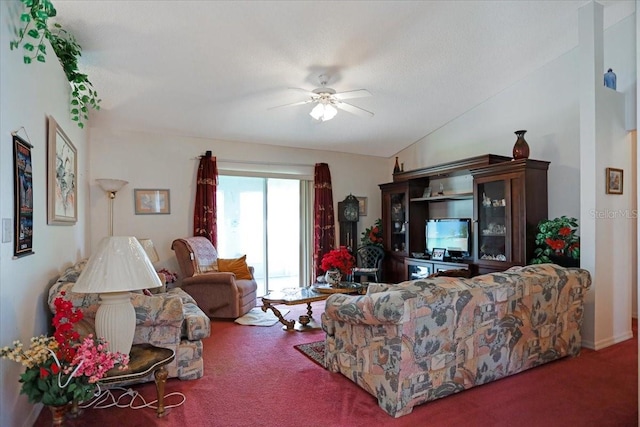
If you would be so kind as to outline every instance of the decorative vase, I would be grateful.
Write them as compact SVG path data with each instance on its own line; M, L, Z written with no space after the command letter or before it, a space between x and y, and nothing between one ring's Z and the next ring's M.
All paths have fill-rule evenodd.
M393 171L394 175L396 173L402 172L401 171L399 164L398 157L395 158L395 163Z
M334 286L338 286L341 282L342 277L342 273L337 269L329 269L325 274L325 280L329 285Z
M519 130L514 133L518 136L515 144L513 148L513 158L517 160L518 159L525 159L529 157L530 151L529 146L524 138L524 134L528 131L524 130Z
M65 415L69 407L68 403L63 405L48 405L49 410L51 411L52 417L52 426L62 426L65 418Z

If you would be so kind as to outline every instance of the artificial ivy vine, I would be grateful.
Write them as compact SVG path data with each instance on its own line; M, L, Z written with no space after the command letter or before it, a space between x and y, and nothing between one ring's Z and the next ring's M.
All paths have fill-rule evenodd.
M53 24L54 32L49 27L48 22L49 18L56 16L57 12L50 0L21 0L27 9L21 15L20 19L24 26L18 30L17 39L10 41L10 49L18 48L22 44L24 52L23 60L25 64L29 64L34 60L45 63L46 47L44 41L45 37L49 41L71 85L71 111L72 120L77 122L80 128L84 128L84 121L88 120L88 107L100 110L98 95L87 75L79 72L78 65L78 59L81 55L81 47L72 34L65 30L57 23Z

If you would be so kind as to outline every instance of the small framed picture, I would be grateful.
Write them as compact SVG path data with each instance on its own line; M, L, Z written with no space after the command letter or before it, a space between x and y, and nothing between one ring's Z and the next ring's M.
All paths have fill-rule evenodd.
M134 189L134 197L135 215L152 214L170 214L170 194L169 189Z
M447 249L441 248L435 248L432 250L431 259L434 260L439 261L443 261L445 256L446 250Z
M354 196L357 198L359 205L359 216L367 216L367 197L359 196Z
M606 194L623 194L623 170L614 168L606 168Z

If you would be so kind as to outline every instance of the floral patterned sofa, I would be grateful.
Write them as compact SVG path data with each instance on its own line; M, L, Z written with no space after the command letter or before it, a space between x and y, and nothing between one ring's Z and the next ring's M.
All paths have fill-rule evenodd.
M210 336L210 320L198 307L192 297L178 287L165 292L149 296L142 293L132 293L132 301L136 314L136 327L133 344L148 343L161 347L170 348L176 352L175 360L167 366L169 377L177 377L184 380L196 379L203 376L202 339ZM55 313L54 301L64 290L66 299L72 301L73 305L81 308L90 328L95 325L95 315L99 305L99 294L76 293L71 290L86 263L86 258L65 271L50 288L48 302L51 312ZM154 380L151 376L140 381Z
M377 398L380 407L394 418L410 413L414 406L505 377L565 356L576 356L580 353L584 297L591 284L589 271L577 268L563 268L552 263L512 268L507 271L468 278L439 277L393 284L370 284L366 296L334 294L327 299L321 325L326 332L325 347L325 366L332 371L341 373Z

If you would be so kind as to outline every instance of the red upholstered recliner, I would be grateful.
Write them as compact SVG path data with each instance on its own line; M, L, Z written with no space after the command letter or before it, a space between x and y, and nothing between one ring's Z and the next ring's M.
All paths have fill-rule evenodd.
M204 237L191 237L173 240L172 246L177 258L182 274L182 289L193 297L200 308L211 318L227 318L234 319L242 316L256 306L257 284L253 277L253 267L248 267L252 278L248 280L239 280L234 273L216 271L218 256L217 251L210 241Z

